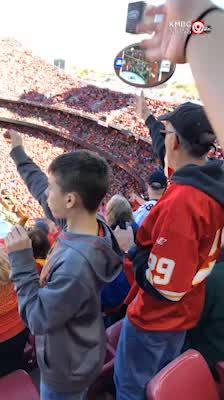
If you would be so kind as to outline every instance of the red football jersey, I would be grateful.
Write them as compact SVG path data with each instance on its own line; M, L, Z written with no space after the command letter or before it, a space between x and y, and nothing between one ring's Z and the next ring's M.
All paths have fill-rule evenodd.
M213 268L219 252L221 243L221 236L224 223L224 214L222 206L212 198L203 192L191 186L171 184L164 195L152 210L141 226L137 235L137 245L144 249L149 249L150 253L146 278L155 289L166 299L171 301L163 301L139 289L136 297L128 309L128 318L137 328L148 331L180 331L189 329L195 326L199 319L204 304L205 286L205 280Z

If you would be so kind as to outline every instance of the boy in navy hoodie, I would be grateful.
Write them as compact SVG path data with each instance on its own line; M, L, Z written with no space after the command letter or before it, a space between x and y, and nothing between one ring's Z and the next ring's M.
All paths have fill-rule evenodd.
M41 375L41 400L60 400L83 399L89 387L101 370L105 355L105 341L99 292L103 284L113 281L120 274L121 253L112 232L96 214L96 210L108 190L109 180L108 165L104 159L88 151L77 151L59 156L49 166L49 179L33 162L24 151L21 137L15 132L10 132L12 143L11 155L17 166L18 171L32 194L39 202L43 208L47 217L53 220L63 229L50 254L39 278L36 271L31 242L24 229L18 226L11 231L6 240L12 271L11 277L17 292L21 317L36 339L37 357Z

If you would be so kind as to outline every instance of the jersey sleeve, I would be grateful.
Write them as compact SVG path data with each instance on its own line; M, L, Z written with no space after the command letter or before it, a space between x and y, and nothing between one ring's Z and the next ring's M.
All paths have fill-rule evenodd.
M146 278L153 287L163 296L169 300L174 301L179 301L191 288L193 279L197 271L199 259L198 244L197 240L185 236L180 232L175 231L171 228L168 227L161 230L158 238L156 242L153 246L148 259L148 267L146 271Z
M149 248L149 255L147 265L143 275L145 280L165 298L172 301L178 301L191 289L193 279L197 271L199 262L199 241L197 238L197 229L195 219L182 203L178 208L175 200L173 204L165 205L158 211L156 216L154 215L156 211L151 214L151 218L146 218L138 232L137 239L138 244L145 249Z
M201 202L199 209L196 195L192 196L188 188L184 189L176 188L178 192L176 196L174 190L169 196L169 201L165 201L158 204L144 221L137 234L137 243L140 247L149 251L149 256L144 269L140 276L145 279L145 288L148 284L165 298L172 301L179 301L193 288L205 280L213 269L220 247L222 230L220 229L209 237L205 233L207 210ZM207 232L212 230L207 226Z

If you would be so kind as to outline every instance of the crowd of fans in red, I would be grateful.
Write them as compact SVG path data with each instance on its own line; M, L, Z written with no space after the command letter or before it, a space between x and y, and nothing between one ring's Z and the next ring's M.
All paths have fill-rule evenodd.
M26 50L16 41L9 39L1 40L0 53L0 66L1 70L0 83L0 98L27 100L43 105L59 108L59 110L52 110L31 106L27 104L16 104L0 101L0 117L9 118L32 123L47 128L53 129L63 137L49 135L40 130L21 129L25 136L27 149L31 157L46 170L50 160L63 151L69 151L80 146L74 143L76 139L91 145L107 154L112 166L113 174L110 194L121 193L128 197L131 192L142 192L143 188L126 171L119 168L119 164L125 165L128 171L133 170L141 180L145 180L154 167L155 161L150 144L141 140L135 141L140 136L148 136L148 131L143 122L136 115L133 96L87 85L68 76L62 71L47 63L38 57L34 57L30 51ZM5 161L1 167L1 188L8 191L15 199L21 209L33 217L41 215L40 209L26 190L8 157L8 145L4 143L1 149L1 156ZM85 116L98 119L107 117L109 122L134 133L132 137L125 135L116 129L102 127L93 121L66 113L62 113L60 109L72 111L83 111ZM156 100L145 99L155 116L171 110L176 105ZM216 154L219 158L223 156L221 150L218 145ZM73 140L69 142L66 138Z
M1 189L1 193L9 195L15 202L23 214L29 216L29 221L32 223L35 218L43 216L41 208L29 193L17 172L15 166L9 157L10 145L4 139L2 141L0 152L0 157L2 161L0 169ZM75 149L80 148L80 146L59 136L55 136L36 130L31 130L28 128L16 128L22 134L27 152L32 159L46 172L50 161L63 152L72 151ZM128 196L131 191L140 191L139 185L137 183L125 170L123 170L111 163L111 186L108 198L115 193L122 193L127 196ZM1 136L2 136L7 128L11 126L5 125L5 128L0 128ZM15 129L12 125L11 128Z
M74 111L82 111L84 115L88 116L97 120L103 118L108 118L109 123L117 125L121 129L125 129L131 131L135 136L148 137L149 133L145 127L144 123L136 114L134 104L134 96L130 94L126 94L86 84L66 74L62 71L38 57L35 57L30 50L24 49L20 43L15 40L9 39L2 39L0 42L0 68L1 72L0 79L0 98L18 99L31 101L46 105L52 105L60 109ZM147 104L155 116L158 116L169 111L173 110L176 104L157 100L146 99ZM61 119L60 112L57 117L60 122L60 129L64 127L66 130L66 124L70 124L68 117ZM52 113L52 118L47 111L45 117L49 124L49 119L53 118L52 124L55 126L56 115ZM138 142L138 147L143 145ZM38 118L42 119L42 115Z
M85 115L95 119L108 118L110 124L116 124L121 128L131 131L137 135L148 137L148 132L143 123L137 116L134 109L133 104L134 99L133 95L113 91L91 85L87 85L82 82L67 75L62 71L39 58L33 56L29 50L25 50L17 41L9 39L2 39L0 49L0 68L1 72L0 81L0 97L5 98L27 100L47 105L53 105L65 110L82 111ZM155 115L159 115L172 109L176 105L157 100L155 101L147 100L148 104Z
M133 96L87 85L73 79L54 67L46 63L21 47L19 43L11 40L2 40L0 48L0 134L2 138L0 152L0 178L1 182L0 197L8 194L22 214L29 217L28 226L33 224L38 217L43 217L43 211L30 194L16 170L15 164L9 156L11 145L3 136L7 129L12 128L21 133L27 154L46 172L51 161L60 154L82 148L90 148L106 156L111 167L111 182L110 189L104 201L104 206L111 196L119 193L128 198L132 192L142 194L144 190L142 183L152 171L157 162L152 152L151 144L137 138L150 136L143 122L136 115ZM175 105L147 99L147 103L156 117L171 110ZM36 127L30 128L21 127L1 121L1 119L6 118L36 125ZM120 129L101 127L96 121L104 117L108 118L109 123L116 125ZM224 158L220 147L217 143L215 149L210 151L209 157ZM24 102L20 104L1 100L1 98L20 100L27 100L36 103L36 107ZM83 111L83 117L65 113L69 111ZM128 136L118 130L125 129L132 132L134 136ZM42 108L38 105L46 105L50 108ZM8 289L13 290L11 283ZM45 129L53 131L48 133ZM4 290L2 297L6 295Z
M4 102L0 102L0 117L9 118L40 125L52 129L56 129L60 135L72 138L78 138L104 151L114 158L116 161L124 163L128 169L132 169L139 172L138 173L143 180L151 171L154 160L151 149L151 146L147 143L141 140L136 144L135 138L126 136L115 129L102 127L95 122L58 111L41 108L35 107L25 104L8 103L3 101Z

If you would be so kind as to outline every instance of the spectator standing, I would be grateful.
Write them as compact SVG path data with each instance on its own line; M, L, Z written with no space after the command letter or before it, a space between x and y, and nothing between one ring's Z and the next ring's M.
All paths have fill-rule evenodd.
M16 227L6 238L12 272L12 280L15 284L19 302L21 317L36 337L37 360L41 373L41 400L52 398L59 400L84 399L89 387L101 370L105 355L105 339L99 292L103 284L113 281L120 272L121 253L113 234L101 219L96 218L96 211L108 189L109 170L106 161L93 153L86 151L78 151L60 155L49 166L49 179L25 153L21 137L15 132L11 132L12 148L11 155L21 176L32 194L44 209L46 217L50 218L63 229L41 273L40 281L36 271L31 241L22 227Z
M115 382L118 399L142 400L145 395L145 387L148 381L161 369L180 354L185 340L186 331L196 326L203 308L205 292L205 280L211 272L219 253L221 241L221 234L224 224L224 174L221 161L207 162L207 154L215 138L214 133L205 114L203 107L192 103L185 103L172 112L161 117L164 129L159 132L165 137L166 165L174 171L170 184L166 192L144 221L137 234L137 248L133 257L133 261L137 282L140 287L134 301L128 307L127 316L124 321L116 354L115 369Z

